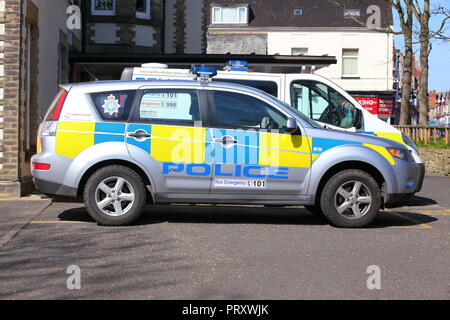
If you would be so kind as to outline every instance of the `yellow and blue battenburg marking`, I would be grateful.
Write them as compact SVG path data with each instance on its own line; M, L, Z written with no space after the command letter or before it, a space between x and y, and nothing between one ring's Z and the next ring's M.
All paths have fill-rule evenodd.
M363 145L376 151L386 158L393 166L396 162L384 147L342 140L319 138L312 138L296 135L282 134L249 130L211 129L205 128L142 124L129 124L127 129L126 123L98 122L59 122L56 137L56 153L67 157L73 158L86 149L97 144L112 142L125 142L141 149L153 157L156 161L176 163L194 163L198 164L207 163L250 165L276 167L310 168L312 163L325 151L341 145ZM125 133L133 133L141 129L151 136L151 139L138 140L132 137L125 137ZM232 137L237 143L226 145L213 139L219 139L226 136Z
M56 137L56 153L71 158L73 158L86 149L94 145L106 142L124 142L124 139L126 124L122 123L84 122L71 122L59 122Z

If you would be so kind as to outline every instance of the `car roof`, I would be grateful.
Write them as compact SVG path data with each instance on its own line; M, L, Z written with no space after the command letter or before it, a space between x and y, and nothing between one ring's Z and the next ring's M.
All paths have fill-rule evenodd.
M225 82L216 81L212 82L206 82L190 80L132 80L128 81L118 80L109 80L107 81L99 81L61 85L62 89L69 90L73 89L83 91L87 93L92 92L115 90L134 90L142 88L167 86L170 87L178 86L191 87L205 87L212 86L227 89L232 89L256 93L264 93L261 90L251 87L243 85Z

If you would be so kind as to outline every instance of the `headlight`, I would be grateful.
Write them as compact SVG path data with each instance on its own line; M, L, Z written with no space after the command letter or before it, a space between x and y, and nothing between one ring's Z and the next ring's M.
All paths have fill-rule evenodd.
M402 133L402 136L403 142L415 150L418 151L418 148L417 147L411 139L404 133Z
M414 162L414 160L409 150L405 149L392 148L388 147L387 149L390 154L394 157L400 159L411 162Z

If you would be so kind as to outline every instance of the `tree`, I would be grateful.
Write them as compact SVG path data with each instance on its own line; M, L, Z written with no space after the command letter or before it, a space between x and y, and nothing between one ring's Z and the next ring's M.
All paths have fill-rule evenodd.
M413 0L403 0L404 4L399 0L385 0L397 11L400 21L400 25L404 39L404 47L405 45L403 67L402 84L402 98L400 110L400 125L405 125L410 124L410 99L412 88L411 81L412 77L413 57Z
M450 18L445 9L441 7L434 11L435 15L441 13L446 16L441 22L440 26L436 31L430 32L429 23L431 17L430 4L430 0L423 0L423 10L417 0L415 0L415 4L412 6L414 14L420 25L419 39L420 45L420 69L421 75L419 85L419 92L418 96L419 104L419 125L428 125L428 93L429 71L429 57L432 47L430 42L432 38L443 39L446 37L442 33L447 20Z

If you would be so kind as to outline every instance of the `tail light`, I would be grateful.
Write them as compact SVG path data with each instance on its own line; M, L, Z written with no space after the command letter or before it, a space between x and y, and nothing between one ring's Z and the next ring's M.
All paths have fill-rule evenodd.
M40 163L33 163L33 169L38 170L46 171L50 169L51 165L50 164Z
M45 121L41 125L39 129L38 136L39 137L51 136L55 136L60 115L68 94L68 92L63 89L61 89L53 101L45 117ZM41 147L43 141L41 139Z
M67 96L67 91L63 90L62 90L57 101L57 103L50 117L50 120L53 121L58 121L65 101Z

